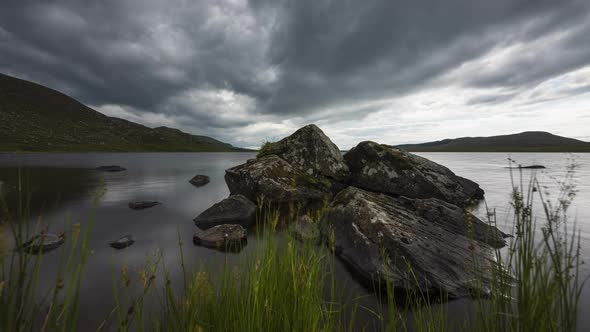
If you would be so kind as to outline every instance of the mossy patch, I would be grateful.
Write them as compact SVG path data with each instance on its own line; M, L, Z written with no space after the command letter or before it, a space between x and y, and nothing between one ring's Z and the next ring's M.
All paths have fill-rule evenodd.
M260 148L257 154L257 158L259 158L270 155L277 154L279 151L278 147L276 142L266 141L265 141Z
M385 156L385 159L393 165L394 165L396 169L401 170L413 169L412 163L407 154L401 151L397 150L388 150Z

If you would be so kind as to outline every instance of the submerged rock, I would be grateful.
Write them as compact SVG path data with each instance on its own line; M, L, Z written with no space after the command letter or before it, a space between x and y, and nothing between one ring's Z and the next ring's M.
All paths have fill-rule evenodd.
M309 242L318 243L320 240L320 233L319 229L318 224L307 215L303 215L293 223L290 226L290 232L294 237L300 241L305 242Z
M309 176L324 176L335 180L342 181L347 179L349 172L348 167L344 162L341 152L335 144L315 125L311 124L301 128L289 136L275 143L269 143L260 151L259 156L276 155L288 163L294 168L303 173Z
M65 241L65 234L55 234L43 233L34 236L26 242L22 244L21 251L31 254L41 254L46 253L55 249L61 246Z
M522 166L524 165L518 165L520 166L512 167L508 167L506 168L517 169L546 169L546 167L542 165L528 165Z
M126 168L116 165L110 165L106 166L100 166L96 168L97 170L107 172L118 172L125 171L126 169Z
M245 227L249 226L255 221L256 205L244 196L239 194L237 195L233 195L215 204L197 216L194 220L196 226L202 229L207 229L217 225L228 224L238 224Z
M132 235L125 235L117 240L110 243L108 244L113 248L118 249L118 250L126 248L134 244L135 240L133 239Z
M283 159L275 155L269 155L250 160L244 164L226 170L225 180L232 195L240 194L255 202L262 198L266 200L281 206L286 206L290 204L313 205L319 203L321 204L326 196L330 196L343 186L326 177L309 175L294 167Z
M199 230L194 234L193 239L194 244L223 251L240 251L247 241L247 232L245 228L240 225L234 224L224 224L215 226L206 230Z
M130 202L128 205L130 209L138 210L150 208L157 205L161 204L160 202L156 201L139 201L135 202Z
M405 196L413 198L437 198L457 205L464 206L469 204L476 200L483 199L484 192L476 183L467 179L457 176L447 168L441 165L424 158L393 147L368 141L360 143L343 156L351 171L351 185L368 190L398 196Z
M485 285L489 280L494 257L493 248L502 247L505 243L503 235L499 230L484 223L469 213L458 207L433 198L423 199L398 198L370 192L350 186L335 197L323 222L322 233L331 243L338 257L369 287L388 281L398 290L413 291L432 291L434 295L442 291L447 293L450 298L468 296L473 289L473 280L482 280Z
M189 181L190 183L197 187L203 186L209 183L210 181L210 180L209 176L203 175L196 175L190 180Z

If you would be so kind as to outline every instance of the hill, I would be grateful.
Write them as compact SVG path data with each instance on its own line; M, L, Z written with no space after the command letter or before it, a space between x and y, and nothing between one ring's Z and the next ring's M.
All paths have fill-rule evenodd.
M186 133L179 130L165 127L151 128L119 118L109 117L90 108L64 94L41 85L9 76L0 74L0 151L85 151L136 151L240 151L240 149L206 136L199 136Z
M397 147L410 151L417 152L590 152L590 143L570 138L558 136L547 132L535 131L528 131L516 134L486 137L465 137L454 139L447 139L439 141L417 144L398 145Z

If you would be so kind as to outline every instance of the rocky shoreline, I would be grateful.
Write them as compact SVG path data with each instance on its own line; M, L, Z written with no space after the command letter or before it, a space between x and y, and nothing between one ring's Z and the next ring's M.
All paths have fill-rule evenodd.
M462 297L488 288L495 249L505 246L505 234L477 218L465 209L484 198L484 191L474 182L456 175L446 167L394 147L367 141L359 144L343 155L335 144L314 124L303 127L279 142L267 144L256 158L226 170L225 180L231 193L230 197L216 204L195 218L195 223L203 230L221 225L237 225L225 227L225 231L237 230L236 238L243 238L246 227L250 226L254 217L254 206L261 199L279 209L299 205L303 212L317 209L328 202L328 208L322 220L300 220L291 228L298 230L302 239L321 237L362 282L369 286L388 281L398 290L444 292L450 298ZM199 231L200 238L207 234ZM225 237L235 236L224 232Z

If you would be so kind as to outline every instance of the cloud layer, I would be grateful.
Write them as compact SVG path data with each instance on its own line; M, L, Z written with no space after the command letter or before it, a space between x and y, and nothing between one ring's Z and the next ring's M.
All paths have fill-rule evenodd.
M0 72L39 82L67 93L102 112L152 126L167 125L197 134L209 135L240 146L254 147L267 139L281 138L303 124L315 121L344 149L361 140L369 139L392 144L473 135L494 135L530 130L547 130L559 134L587 139L590 117L590 2L583 0L520 0L472 1L377 0L357 1L301 0L297 1L243 0L200 1L110 0L89 3L74 0L52 1L4 1L0 5Z

